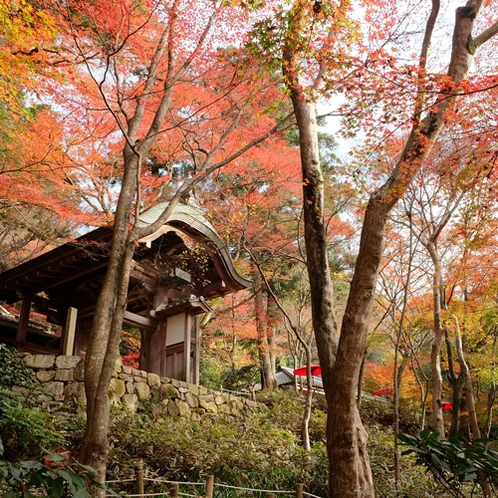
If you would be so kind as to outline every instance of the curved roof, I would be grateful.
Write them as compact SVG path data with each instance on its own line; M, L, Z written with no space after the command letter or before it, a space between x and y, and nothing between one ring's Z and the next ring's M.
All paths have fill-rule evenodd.
M7 271L0 275L0 301L14 302L24 295L34 295L44 291L49 295L57 295L59 299L66 298L68 305L74 305L69 302L69 295L73 295L76 300L76 293L98 294L100 282L107 266L108 251L112 235L112 227L103 227L97 229ZM149 237L144 238L141 242L153 241L173 229L181 238L183 233L195 241L207 243L212 260L220 279L216 289L210 290L206 298L237 291L250 286L250 281L239 275L234 266L228 249L200 208L191 203L187 204L179 203L165 225ZM168 205L165 203L160 203L140 215L140 221L145 225L154 222Z
M226 245L219 236L212 224L207 220L201 207L192 197L188 204L178 203L165 225L151 235L140 240L140 242L152 241L156 239L164 233L168 231L168 226L180 226L185 231L189 233L194 232L206 239L216 248L226 271L240 289L247 288L251 282L239 275L234 266L232 258ZM156 221L168 206L168 202L162 202L147 210L140 214L139 219L144 226L149 225Z

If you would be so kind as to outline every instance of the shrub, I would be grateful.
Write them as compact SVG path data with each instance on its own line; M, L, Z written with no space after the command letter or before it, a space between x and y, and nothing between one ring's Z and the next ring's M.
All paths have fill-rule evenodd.
M324 497L327 493L327 463L324 444L316 443L310 455L303 450L299 436L287 428L275 423L275 414L268 410L242 419L204 414L197 420L189 420L178 417L159 417L155 419L143 414L139 417L123 416L115 419L112 432L111 459L109 467L110 477L133 474L133 466L140 462L165 479L184 481L200 481L208 474L213 474L216 481L234 486L287 490L294 490L297 482L303 482L307 491Z
M482 488L484 493L485 485L495 489L498 485L498 452L488 448L490 440L486 439L477 439L469 442L462 434L457 434L446 440L439 439L439 433L425 430L420 433L419 437L408 435L400 435L400 439L407 447L405 453L414 455L418 464L426 467L438 482L442 483L448 492L455 496L464 496L464 490L470 489L473 494L475 489Z
M64 438L58 431L55 424L55 418L47 412L40 410L37 404L41 390L34 380L31 372L26 368L23 355L19 354L16 350L0 343L0 364L2 364L2 375L0 379L0 438L3 442L6 459L14 460L29 456L37 456L43 453L46 449L50 450L64 443Z
M4 448L0 439L0 493L3 498L38 498L42 497L53 498L92 498L87 491L87 482L99 486L94 477L95 472L92 468L76 463L78 473L68 466L63 456L51 454L46 454L42 461L26 460L13 463L3 459L4 453Z

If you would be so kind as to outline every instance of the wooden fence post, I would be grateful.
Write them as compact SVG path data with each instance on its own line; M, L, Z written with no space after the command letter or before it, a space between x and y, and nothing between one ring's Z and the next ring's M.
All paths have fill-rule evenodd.
M175 483L171 483L170 494L170 498L178 498L179 492L179 483L177 482L173 482Z
M142 468L138 468L136 472L136 486L137 494L141 496L144 494L144 471Z
M297 483L296 486L296 498L303 498L303 483Z
M212 475L208 475L206 478L206 485L205 483L206 491L206 498L213 498L214 484L214 476Z

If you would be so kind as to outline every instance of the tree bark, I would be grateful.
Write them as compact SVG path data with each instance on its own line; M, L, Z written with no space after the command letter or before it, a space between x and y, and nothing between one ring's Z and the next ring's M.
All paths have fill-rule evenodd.
M85 387L87 402L87 419L85 435L79 457L82 463L93 466L97 472L98 480L103 484L105 480L105 473L109 448L107 438L109 423L109 385L118 355L123 318L126 305L131 263L134 251L134 244L130 242L129 223L134 197L139 159L128 147L125 152L125 173L116 213L107 272L95 310L91 333L85 358ZM104 490L93 489L95 496L105 496Z
M267 314L268 310L267 304L268 300L263 290L263 284L260 273L258 268L254 265L252 273L254 293L255 319L257 334L257 343L261 377L262 388L271 391L277 387L277 383L272 362L272 357L270 349L270 342L268 336Z
M454 436L458 430L459 417L462 399L462 393L463 375L461 371L457 373L454 366L452 347L447 329L445 329L445 336L447 360L448 367L447 372L448 379L452 389L452 395L451 400L452 406L451 423L448 432L448 436Z
M286 70L288 85L299 131L299 137L303 185L303 211L307 266L311 292L312 318L325 392L328 400L333 387L331 376L338 343L338 332L334 314L333 285L329 267L327 238L324 211L324 182L320 164L316 110L315 104L304 99L299 89L299 83L290 70ZM293 64L293 55L287 51L286 56L289 65Z
M364 430L358 413L354 391L357 382L368 333L368 321L373 303L375 286L384 245L385 228L389 212L406 190L430 152L445 123L445 113L453 106L455 98L454 94L441 96L431 110L411 132L398 163L384 185L371 196L366 209L361 236L359 252L343 322L332 378L333 389L329 401L329 417L327 427L329 457L331 461L330 492L332 497L351 498L374 495L368 468L364 439ZM472 57L467 42L471 37L472 24L483 1L469 1L466 6L457 10L449 75L456 84L468 74Z
M454 318L456 333L456 348L460 366L462 372L463 374L465 395L467 406L471 436L474 438L481 438L481 433L478 422L473 391L471 373L465 358L463 349L460 329L458 320L455 315Z
M442 295L443 281L441 265L434 241L430 240L424 244L428 251L432 261L434 270L433 279L433 310L434 338L431 349L432 392L432 420L433 430L439 433L441 438L445 438L445 431L442 406L442 390L443 382L441 370L441 360L440 356L445 332L441 322L441 314L443 307L442 303L443 299Z

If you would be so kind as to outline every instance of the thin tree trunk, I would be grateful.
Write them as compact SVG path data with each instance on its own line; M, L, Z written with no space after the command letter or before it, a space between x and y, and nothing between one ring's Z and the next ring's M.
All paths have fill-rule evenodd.
M448 436L452 436L456 434L458 430L459 417L462 399L462 388L463 376L461 370L457 375L454 366L452 347L449 337L448 331L446 328L445 335L446 349L448 369L448 377L452 390L452 396L451 401L452 405L451 424L448 432Z
M79 456L80 462L93 466L97 472L98 480L103 484L105 480L105 473L109 448L107 438L109 423L109 397L108 392L111 378L117 358L121 336L121 328L126 304L131 262L135 245L130 244L128 225L133 203L139 159L128 147L125 154L125 173L123 177L123 184L117 208L107 272L95 311L88 347L85 358L85 387L87 403L87 419L85 435ZM94 490L95 496L104 496L104 490Z
M309 433L309 423L311 418L313 393L311 365L312 359L311 345L312 339L311 336L309 345L301 335L297 326L292 321L289 315L275 294L268 281L259 263L258 263L250 249L246 247L253 263L257 269L259 274L257 280L264 283L273 304L280 310L284 317L287 329L292 331L297 341L305 351L306 361L306 367L307 388L305 408L301 422L301 434L304 450L311 451L311 445ZM297 392L297 377L294 375L294 383ZM294 360L296 360L296 355L294 354ZM296 361L293 362L296 366Z
M268 332L267 323L267 299L263 291L263 287L260 272L255 264L252 273L253 280L255 312L255 319L257 334L257 343L260 366L262 388L272 391L276 386L276 380L272 366L270 351L270 346L267 333Z
M485 425L484 436L489 439L492 426L493 416L493 408L495 404L496 400L497 390L497 385L493 382L488 392L487 397L486 421Z
M403 373L409 361L409 356L406 355L402 357L402 362L398 364L398 360L396 357L395 366L396 364L394 390L394 432L395 436L394 443L394 478L396 493L401 492L401 454L398 436L400 432L400 412L399 408L400 388L402 381Z
M434 270L433 279L433 310L434 338L431 350L432 392L432 406L433 416L432 423L434 431L438 432L441 438L445 438L445 431L442 406L442 390L443 382L441 370L441 357L440 357L445 331L441 324L441 317L443 296L442 298L443 281L441 265L434 241L430 240L424 244L428 251L432 261Z
M311 293L313 325L322 372L322 376L327 400L332 389L331 378L332 368L334 364L338 341L338 332L334 314L333 285L329 267L327 238L324 211L324 182L321 170L318 144L317 123L315 104L302 99L299 89L295 86L290 88L292 101L299 130L301 159L303 183L303 211L307 264Z
M313 392L313 380L311 370L311 365L312 359L311 350L308 346L306 349L307 382L308 389L306 395L305 409L303 415L301 425L301 433L303 444L304 449L309 452L311 449L311 445L309 433L309 424L311 417L312 408Z
M487 405L486 418L485 429L484 433L485 437L489 438L492 426L493 418L493 409L495 402L498 390L498 385L493 380L489 389L487 399ZM496 342L497 344L496 328L493 329L494 337L492 351L493 364L492 366L493 370L495 369L494 358L496 358Z
M464 382L464 388L466 392L466 398L470 427L473 438L480 438L481 434L478 422L473 392L472 381L470 370L466 362L463 349L460 329L458 320L456 316L454 316L456 335L456 347L461 370L463 374Z

